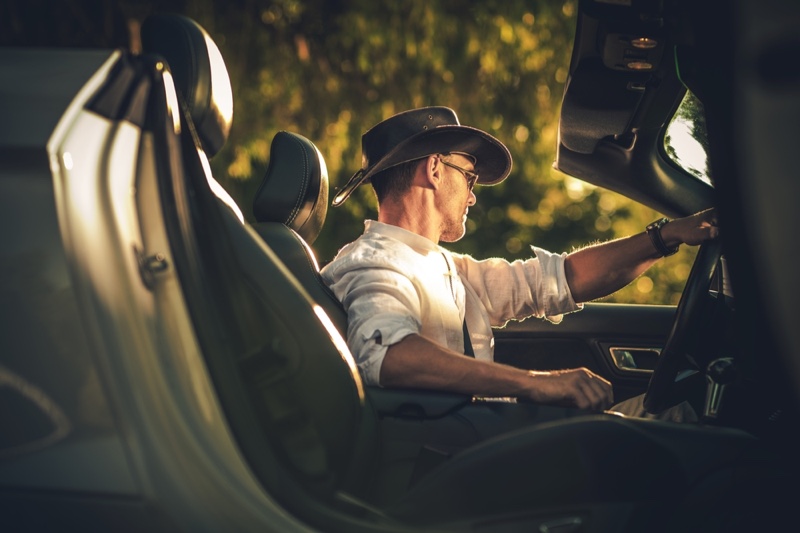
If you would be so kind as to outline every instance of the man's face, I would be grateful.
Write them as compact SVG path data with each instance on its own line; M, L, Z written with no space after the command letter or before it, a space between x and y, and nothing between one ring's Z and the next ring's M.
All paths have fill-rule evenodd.
M445 178L442 190L442 202L440 203L442 215L442 228L440 240L444 242L454 242L460 240L465 235L468 207L476 203L476 198L471 186L475 184L473 174L474 168L473 160L461 154L440 155L440 162Z

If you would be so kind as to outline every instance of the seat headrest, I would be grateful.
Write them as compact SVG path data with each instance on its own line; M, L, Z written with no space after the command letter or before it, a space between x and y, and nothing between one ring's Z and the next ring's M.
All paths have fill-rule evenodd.
M299 134L282 131L276 134L271 144L269 164L263 180L255 195L253 210L254 217L259 222L276 222L284 224L294 230L309 244L313 243L321 230L327 213L329 185L326 165L323 156L312 142Z
M140 28L143 53L160 55L165 60L174 79L175 85L185 102L205 153L210 158L220 150L227 140L232 121L233 108L231 83L220 51L208 34L199 24L184 16L172 14L161 14L148 17Z

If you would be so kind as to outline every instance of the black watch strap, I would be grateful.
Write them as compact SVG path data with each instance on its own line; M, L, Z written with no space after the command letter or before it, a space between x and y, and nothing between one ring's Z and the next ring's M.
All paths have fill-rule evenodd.
M663 257L669 256L677 253L679 246L677 246L671 249L667 247L661 234L661 228L669 222L669 218L662 218L653 222L646 227L646 232L655 248L661 255Z

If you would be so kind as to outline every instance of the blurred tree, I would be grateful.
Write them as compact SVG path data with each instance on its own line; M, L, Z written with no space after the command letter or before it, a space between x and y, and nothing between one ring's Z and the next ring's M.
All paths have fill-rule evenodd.
M212 160L213 172L249 216L254 192L268 164L271 138L280 130L296 131L312 140L326 157L332 188L340 187L360 166L360 135L374 124L402 110L427 105L446 105L456 110L462 123L489 131L507 144L515 160L511 176L501 185L477 188L478 205L471 208L466 237L451 248L480 257L501 256L511 259L529 256L530 243L555 251L567 251L584 244L638 232L658 214L615 194L567 177L552 168L556 147L559 106L571 51L578 0L409 0L402 2L363 0L192 0L71 0L62 4L41 0L10 1L0 6L0 44L137 47L136 30L145 16L156 11L182 13L202 24L218 44L228 67L234 90L234 123L227 146ZM321 262L330 260L338 248L361 233L364 219L377 215L372 190L362 186L342 207L330 209L326 225L314 247ZM606 300L676 304L692 259L692 251L685 250Z

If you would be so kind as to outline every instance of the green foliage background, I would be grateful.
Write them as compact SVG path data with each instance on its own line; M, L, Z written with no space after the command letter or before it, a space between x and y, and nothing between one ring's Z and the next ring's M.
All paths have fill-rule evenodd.
M356 0L254 0L70 1L55 9L47 0L29 0L0 7L4 44L51 44L66 46L136 46L136 25L151 12L178 12L193 18L209 32L219 46L228 67L234 92L234 123L227 146L211 160L215 175L249 217L253 194L268 164L271 138L280 130L294 131L312 139L326 158L332 189L342 185L360 166L360 136L367 128L399 111L426 105L446 105L456 110L462 123L483 129L507 143L515 163L510 177L501 185L476 188L478 203L470 211L466 237L450 248L480 257L501 256L510 259L528 257L530 243L558 252L641 231L658 214L611 192L574 180L552 168L557 143L559 106L571 54L577 0L418 0L396 1ZM693 258L693 250L683 250L605 301L676 303ZM377 215L371 188L362 186L342 207L329 209L326 226L314 246L321 264L331 259L339 247L360 235L364 219Z

